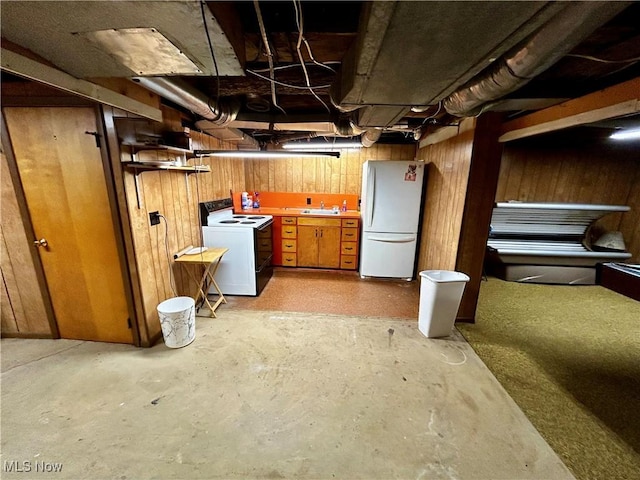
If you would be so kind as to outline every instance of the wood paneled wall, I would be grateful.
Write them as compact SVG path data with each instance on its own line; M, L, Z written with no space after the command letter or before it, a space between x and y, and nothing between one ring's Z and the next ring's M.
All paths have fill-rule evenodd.
M242 190L245 186L243 159L206 158L199 163L210 166L211 173L188 174L174 171L148 171L137 174L140 208L136 194L135 173L122 167L122 176L130 225L130 230L134 248L135 263L130 269L137 272L143 315L140 335L143 346L151 344L162 334L156 308L159 303L176 295L195 295L195 286L181 266L174 264L172 257L174 253L190 245L202 246L198 203L203 201L229 196L230 190ZM131 130L143 132L155 129L182 131L181 115L170 109L164 109L164 122L161 126L137 119L120 118L115 121L118 137L129 134ZM234 149L234 146L201 133L191 131L192 149ZM163 217L159 225L151 226L148 213L158 211ZM122 161L130 161L130 152L124 147L120 153ZM157 159L161 158L157 152L145 152ZM171 283L170 270L175 280L175 293ZM199 279L200 272L194 272Z
M453 138L419 149L418 158L424 160L428 165L428 174L418 261L418 270L436 269L449 270L455 269L470 166L474 135L474 130L469 130Z
M564 202L627 205L631 207L631 211L623 214L609 214L598 222L598 228L622 231L628 252L633 253L633 261L640 262L640 151L637 146L623 146L595 136L589 137L573 135L569 133L558 132L551 135L541 135L531 139L507 143L504 150L500 172L496 201L518 200L528 202Z
M362 171L362 164L368 160L414 160L416 155L415 145L390 145L376 144L371 147L358 150L341 152L341 158L325 157L310 158L260 159L249 159L245 161L245 175L246 181L245 190L250 191L305 192L313 193L317 192L360 195Z

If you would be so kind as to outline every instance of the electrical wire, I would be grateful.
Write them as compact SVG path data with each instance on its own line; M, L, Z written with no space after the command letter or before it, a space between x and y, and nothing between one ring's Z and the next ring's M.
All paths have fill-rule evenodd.
M169 247L168 236L169 232L167 219L163 215L159 214L158 217L164 220L165 226L165 251L168 264L170 284L174 296L178 296L176 290L175 285L175 281L172 268L172 263L169 251Z
M290 88L304 90L309 90L309 86L301 86L290 84L273 79L260 74L256 71L246 69L246 72L273 83ZM332 85L328 84L327 83L326 85L314 86L311 88L316 89L328 88Z
M329 70L335 74L336 72L335 70L326 64L321 62L317 62L312 53L311 47L310 47L309 43L305 37L303 37L303 41L307 49L309 56L313 63L319 66Z
M216 79L216 109L213 108L211 104L211 98L209 97L207 101L207 104L210 110L216 117L213 121L215 122L221 118L222 114L220 107L219 109L220 89L220 78L218 66L209 32L207 25L205 11L205 2L201 0L200 5L202 19L206 36L208 43L209 49L213 62L215 71Z
M299 0L292 0L296 15L296 24L298 28L298 40L296 45L296 49L299 61L302 68L307 86L312 95L323 105L327 112L331 113L331 111L327 105L315 92L311 86L309 77L304 60L301 53L300 49L303 37L304 21L302 13L302 4L298 5ZM314 60L311 55L312 60Z
M258 0L254 0L254 6L256 13L262 38L264 44L269 65L270 73L269 78L271 82L271 93L273 106L280 110L283 114L287 115L287 112L283 108L278 105L275 84L275 75L274 71L273 58L266 33L266 31Z
M274 67L274 70L281 70L293 68L297 68L301 66L299 62L294 64L284 65ZM258 72L260 73L269 71L268 67L267 69L254 69L253 72ZM326 64L341 64L341 62L339 61L327 61ZM314 62L306 62L306 65L310 66L314 64ZM328 65L322 64L319 65L327 66ZM316 88L321 88L319 87L313 87Z
M327 69L334 73L337 73L334 69L323 63L317 61L314 57L309 43L302 33L301 25L303 24L302 5L300 0L293 0L294 8L296 12L296 23L298 27L302 40L306 47L310 58L314 64ZM303 60L300 56L299 50L298 53L299 59L302 64Z
M574 54L568 54L565 56L584 59L602 63L612 64L623 63L634 63L640 61L640 57L635 57L627 59L621 60L609 60L596 57L588 55Z
M438 103L438 108L436 112L432 115L429 116L425 118L421 124L422 127L428 120L429 120L436 117L440 112L442 108L443 103L441 99Z

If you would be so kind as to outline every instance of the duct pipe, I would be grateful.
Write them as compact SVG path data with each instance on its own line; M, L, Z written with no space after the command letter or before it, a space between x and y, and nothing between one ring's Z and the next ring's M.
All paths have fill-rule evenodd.
M378 141L382 134L382 130L378 129L367 129L361 136L361 142L364 147L370 147Z
M204 94L187 83L176 78L154 77L135 77L134 81L164 98L183 107L200 116L218 125L223 126L227 125L235 119L239 111L239 105L223 104L216 102L211 103L210 99Z
M473 116L481 113L488 103L497 100L521 87L554 64L582 41L597 28L605 23L628 6L629 2L588 1L584 2L567 2L566 8L543 26L527 40L515 48L494 65L488 73L472 80L444 100L443 105L449 114L459 116Z

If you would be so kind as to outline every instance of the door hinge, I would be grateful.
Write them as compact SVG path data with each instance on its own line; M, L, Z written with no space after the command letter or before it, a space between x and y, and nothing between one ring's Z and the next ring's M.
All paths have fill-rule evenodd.
M95 137L96 147L99 148L101 147L100 140L101 135L96 131L93 132L89 131L85 131L85 134L91 135Z
M129 329L132 329L132 323L130 318L127 318L127 324Z

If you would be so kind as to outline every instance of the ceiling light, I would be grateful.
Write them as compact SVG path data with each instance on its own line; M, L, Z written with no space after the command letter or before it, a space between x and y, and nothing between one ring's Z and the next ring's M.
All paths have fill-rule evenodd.
M324 156L339 157L341 152L302 151L293 151L289 150L285 151L258 151L250 150L246 151L240 150L195 150L194 154L199 157L219 157L242 158L285 158L308 157L315 157Z
M105 50L118 61L132 71L135 75L146 76L177 75L187 75L202 74L202 70L177 47L163 35L154 28L129 28L127 29L112 29L81 33L87 39Z
M640 139L640 128L635 129L622 130L612 134L609 138L616 140L625 140Z
M331 152L346 149L358 149L362 148L362 144L359 142L343 142L329 143L325 142L321 143L308 142L302 143L292 143L284 143L281 148L288 150L312 150L322 152Z

